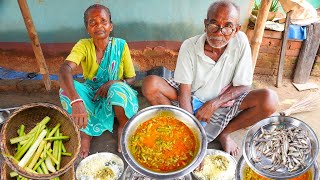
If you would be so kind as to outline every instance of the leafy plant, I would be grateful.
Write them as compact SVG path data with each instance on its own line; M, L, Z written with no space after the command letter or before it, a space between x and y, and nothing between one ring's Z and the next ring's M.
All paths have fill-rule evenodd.
M271 6L270 7L269 12L276 12L278 10L279 6L279 0L272 0ZM254 5L253 10L259 10L261 5L261 0L255 0L255 1Z

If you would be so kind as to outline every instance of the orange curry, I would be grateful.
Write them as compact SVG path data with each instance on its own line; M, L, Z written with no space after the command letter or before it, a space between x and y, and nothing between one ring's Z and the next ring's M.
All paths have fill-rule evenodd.
M267 178L256 173L249 167L246 167L244 170L244 176L243 180L272 180L269 178ZM289 180L311 180L312 177L311 170L309 170L303 174L299 176L294 178L290 178Z
M195 137L192 131L182 122L175 118L171 116L160 116L151 119L141 124L137 129L134 134L131 138L129 147L131 152L136 160L142 165L146 168L150 169L154 171L163 172L168 172L183 168L194 158L197 146Z

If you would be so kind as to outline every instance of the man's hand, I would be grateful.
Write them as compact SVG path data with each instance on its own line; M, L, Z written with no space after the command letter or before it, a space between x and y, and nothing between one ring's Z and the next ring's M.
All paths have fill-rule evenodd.
M108 93L108 91L111 85L117 81L112 80L110 81L109 81L105 83L100 87L99 88L96 93L93 99L95 101L99 95L101 97L106 97Z
M206 103L205 102L201 108L200 107L196 114L196 118L201 121L208 122L209 122L214 112L220 107L220 102L219 104L216 100L212 99L214 100L208 101Z
M88 115L85 107L83 102L77 102L73 104L72 105L72 116L76 124L79 128L86 128L87 126L88 119Z

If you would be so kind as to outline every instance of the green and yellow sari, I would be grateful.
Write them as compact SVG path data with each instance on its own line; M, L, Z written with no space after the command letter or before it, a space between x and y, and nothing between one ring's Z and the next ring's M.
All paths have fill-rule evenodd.
M128 119L132 117L138 110L138 105L137 92L127 84L122 82L118 82L111 85L108 91L108 95L104 98L100 97L93 102L93 98L99 87L110 80L120 80L125 73L125 68L123 68L122 57L125 50L128 51L127 45L124 40L117 38L110 38L110 41L95 75L91 78L85 77L85 82L81 83L77 81L74 81L75 88L80 97L83 101L88 113L88 124L86 128L80 130L91 136L99 136L106 130L112 132L114 123L114 117L115 115L112 106L120 106L123 108ZM72 108L70 105L70 100L62 89L60 89L60 99L63 107L71 116ZM87 61L82 57L81 63ZM94 49L94 47L91 47L93 44L89 46ZM83 51L86 52L85 47ZM73 50L76 49L76 45ZM75 62L79 64L80 62ZM84 70L83 63L82 65Z

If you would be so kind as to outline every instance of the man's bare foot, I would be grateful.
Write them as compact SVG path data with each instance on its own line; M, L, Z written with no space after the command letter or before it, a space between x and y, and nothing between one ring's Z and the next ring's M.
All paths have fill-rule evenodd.
M82 158L84 158L88 156L89 155L90 145L90 144L92 137L88 135L83 132L80 132L81 140L81 146L79 156Z
M121 141L120 143L121 139L121 136L123 128L124 127L120 127L119 125L118 130L118 143L117 150L120 154L121 152L121 147L120 145Z
M232 155L233 156L237 156L239 152L239 148L237 144L234 141L229 135L230 134L224 135L225 134L220 134L218 137L218 139L221 144L223 150L228 153Z

